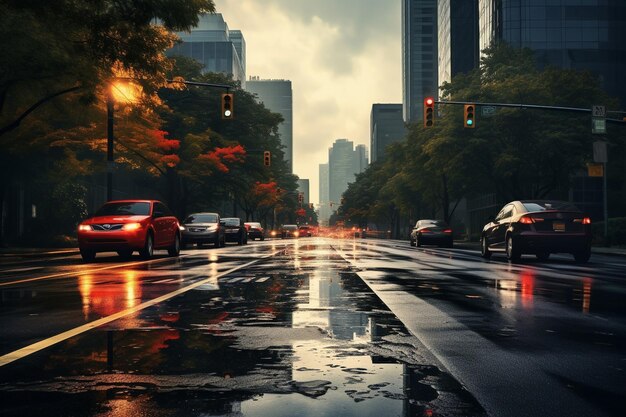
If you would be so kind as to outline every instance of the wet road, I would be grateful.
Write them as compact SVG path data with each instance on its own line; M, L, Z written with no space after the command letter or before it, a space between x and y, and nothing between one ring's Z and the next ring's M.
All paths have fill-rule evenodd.
M300 239L258 242L220 249L186 250L179 259L164 257L120 263L116 257L99 256L94 264L83 265L76 256L61 255L45 259L0 258L0 411L3 416L63 415L68 416L434 416L623 415L622 399L626 393L625 263L623 258L594 256L590 265L577 265L565 257L543 262L527 259L517 266L496 257L485 263L475 251L411 248L406 241Z

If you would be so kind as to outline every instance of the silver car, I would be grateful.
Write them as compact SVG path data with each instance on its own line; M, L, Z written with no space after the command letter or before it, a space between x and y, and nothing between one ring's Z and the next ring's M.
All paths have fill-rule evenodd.
M195 213L190 215L185 219L181 228L183 244L191 244L195 243L199 248L203 244L212 244L216 247L225 247L225 231L224 226L220 224L220 216L216 213Z

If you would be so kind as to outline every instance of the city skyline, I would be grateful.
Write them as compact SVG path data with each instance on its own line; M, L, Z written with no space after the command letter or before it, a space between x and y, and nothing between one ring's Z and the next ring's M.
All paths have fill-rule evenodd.
M284 0L244 0L240 1L216 0L216 12L222 13L229 26L242 31L246 42L246 74L264 79L291 79L293 90L293 172L301 178L310 178L311 201L317 204L319 200L319 165L327 161L328 149L337 138L347 138L357 145L370 145L370 112L373 103L402 102L401 17L400 0L382 2L374 0L343 0L339 3L329 0L315 2Z

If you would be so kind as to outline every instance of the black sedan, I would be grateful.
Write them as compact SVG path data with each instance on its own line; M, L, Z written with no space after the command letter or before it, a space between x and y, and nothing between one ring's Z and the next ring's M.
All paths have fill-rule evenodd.
M559 201L529 200L525 201L514 201L505 205L495 218L484 226L481 237L481 253L484 258L489 259L493 252L504 252L510 261L518 261L523 254L534 254L539 260L547 260L551 253L571 253L577 262L585 263L589 260L591 252L591 219L571 203Z
M240 218L222 218L221 222L225 229L225 238L226 242L235 242L240 245L247 244L248 240L248 236L247 231L244 224Z
M223 247L225 243L225 238L224 227L220 223L220 217L218 213L195 213L190 215L185 219L181 228L183 244L196 244L200 246L205 243L212 244L216 247Z
M452 230L445 222L438 220L418 220L410 235L410 246L421 246L424 244L436 245L451 248L453 247L453 234Z

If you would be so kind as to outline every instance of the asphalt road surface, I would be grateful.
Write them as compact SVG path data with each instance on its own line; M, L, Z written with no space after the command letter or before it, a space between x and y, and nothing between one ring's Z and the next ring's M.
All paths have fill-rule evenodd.
M252 242L246 246L186 250L176 259L159 252L150 262L136 257L124 263L112 254L99 254L95 263L83 264L77 255L67 254L45 257L0 257L0 415L7 416L409 416L622 416L626 389L625 258L593 255L590 264L578 265L564 255L543 263L525 256L520 264L511 264L498 255L485 262L476 251L459 249L413 248L401 241L306 238Z

